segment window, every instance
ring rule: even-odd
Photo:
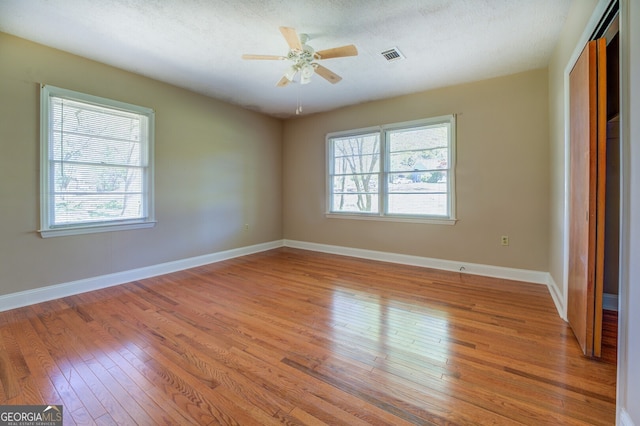
[[[435,118],[346,132],[332,133],[327,136],[328,162],[328,216],[418,221],[440,223],[455,223],[454,169],[455,163],[455,117],[450,115]]]
[[[46,237],[149,227],[154,226],[153,203],[153,144],[154,112],[150,109],[54,87],[43,84],[41,93],[41,236]]]

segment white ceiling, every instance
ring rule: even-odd
[[[566,19],[572,0],[0,0],[0,31],[4,32],[160,80],[277,117],[294,115],[299,96],[304,115],[348,105],[545,67]],[[308,44],[318,50],[355,43],[359,56],[323,60],[323,65],[344,78],[334,86],[316,74],[309,85],[291,84],[281,89],[275,86],[288,66],[283,61],[249,61],[240,59],[243,53],[286,55],[288,48],[278,26],[289,26],[312,37]],[[388,63],[380,52],[396,46],[407,59]]]

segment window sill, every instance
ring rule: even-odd
[[[110,224],[88,225],[54,228],[39,230],[42,238],[88,234],[97,233],[128,230],[151,228],[156,225],[157,221],[150,221],[145,222]]]
[[[326,213],[325,217],[333,219],[342,219],[374,221],[393,222],[415,223],[445,225],[455,225],[458,220],[449,218],[415,217],[409,216],[405,217],[399,216],[383,216],[372,214],[370,215],[342,213]]]

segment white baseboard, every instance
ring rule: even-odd
[[[437,269],[547,285],[560,316],[564,318],[562,301],[558,289],[549,273],[543,272],[439,259],[353,248],[291,240],[280,240],[176,261],[65,283],[0,296],[0,311],[4,311],[86,292],[187,269],[272,249],[284,246],[320,252]]]
[[[151,277],[170,273],[204,265],[277,248],[283,246],[283,240],[270,242],[199,256],[136,269],[65,283],[0,296],[0,312],[73,295],[109,287]]]
[[[431,258],[354,248],[313,243],[291,240],[285,240],[284,245],[289,247],[348,256],[408,265],[425,267],[456,272],[529,282],[548,285],[548,273],[544,272],[510,268]]]
[[[558,313],[561,318],[567,322],[566,307],[564,303],[564,299],[560,290],[552,276],[548,273],[548,277],[547,286]]]
[[[547,285],[559,315],[564,318],[564,309],[559,291],[552,278],[548,272],[544,272],[462,262],[384,252],[322,244],[291,240],[284,240],[284,246],[328,253],[382,261],[464,273],[526,282]]]
[[[626,410],[622,409],[621,409],[620,413],[619,424],[621,426],[635,426],[635,424]]]
[[[603,309],[607,310],[618,311],[618,295],[614,294],[610,294],[604,293],[603,296]]]

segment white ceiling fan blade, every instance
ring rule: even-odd
[[[325,67],[322,66],[318,64],[313,64],[316,73],[331,83],[334,84],[338,83],[342,79],[341,77]]]
[[[302,45],[299,36],[294,28],[286,27],[279,27],[280,31],[284,37],[291,50],[295,50],[300,51],[302,50]]]
[[[247,54],[243,54],[241,59],[250,60],[282,60],[287,59],[287,58],[283,56],[273,55],[265,55]]]
[[[315,52],[315,54],[318,59],[326,59],[342,57],[355,56],[359,55],[357,49],[355,45],[347,45],[345,46],[328,49],[323,50]]]

